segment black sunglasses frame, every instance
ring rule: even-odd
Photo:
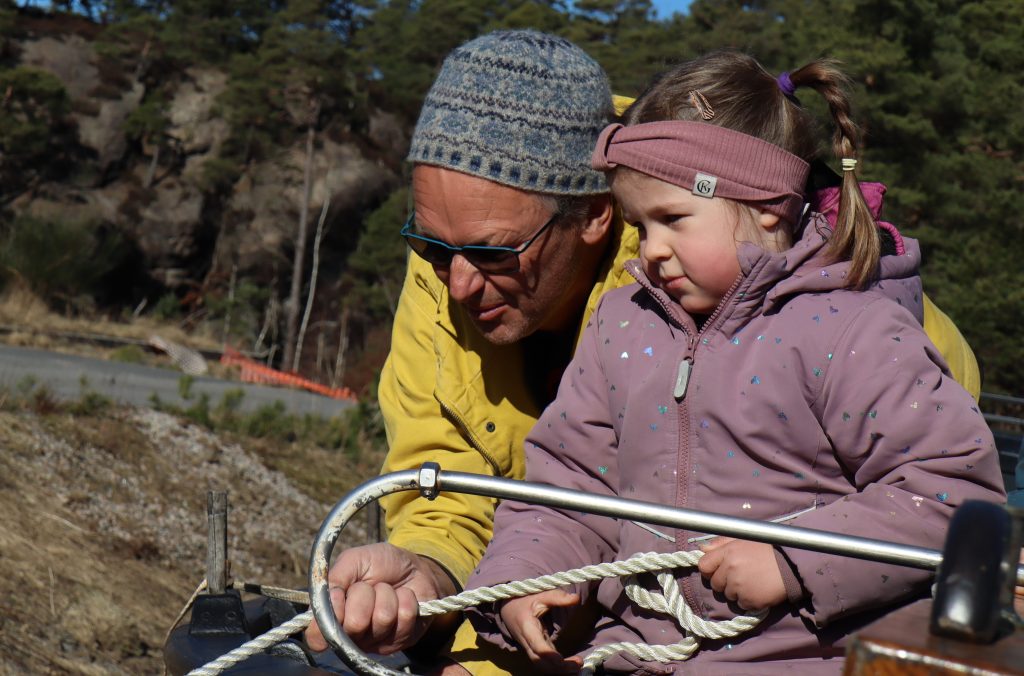
[[[503,273],[516,272],[519,268],[519,256],[553,224],[558,220],[560,214],[556,213],[525,242],[518,247],[475,245],[457,246],[413,232],[415,215],[413,211],[403,226],[400,232],[412,251],[432,265],[440,267],[449,267],[455,255],[462,255],[465,260],[482,272]]]

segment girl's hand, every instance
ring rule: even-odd
[[[563,658],[556,649],[545,627],[540,618],[552,608],[573,606],[579,604],[579,595],[556,589],[506,601],[501,605],[500,615],[509,632],[533,663],[545,673],[560,674],[577,673],[583,664],[578,657]]]
[[[772,607],[787,600],[787,593],[772,545],[720,537],[701,547],[705,555],[698,561],[698,567],[702,575],[709,578],[712,589],[723,594],[729,600],[737,603],[742,609],[752,611]]]

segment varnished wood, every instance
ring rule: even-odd
[[[1003,676],[1024,675],[1024,631],[1019,630],[988,645],[979,645],[931,635],[928,630],[931,607],[931,600],[923,600],[894,612],[862,630],[852,639],[848,647],[844,676],[961,676],[965,674]]]

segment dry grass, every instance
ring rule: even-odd
[[[158,674],[162,668],[161,644],[166,629],[203,575],[205,556],[205,493],[207,489],[230,489],[229,548],[233,573],[242,579],[282,586],[301,585],[312,536],[333,501],[364,478],[365,468],[348,463],[340,453],[294,446],[281,449],[265,444],[249,448],[225,442],[201,428],[168,415],[148,410],[112,409],[102,415],[73,417],[61,412],[42,416],[26,411],[0,413],[0,583],[5,612],[0,613],[0,674]],[[350,542],[362,542],[362,524],[352,524]],[[265,463],[293,469],[288,476],[266,467]]]
[[[290,443],[232,435],[228,441],[189,421],[152,410],[115,408],[107,401],[93,406],[58,403],[44,391],[19,394],[0,392],[0,592],[0,674],[159,674],[162,670],[161,647],[165,632],[204,574],[207,490],[230,490],[229,553],[233,574],[241,579],[284,587],[303,585],[311,541],[330,504],[379,469],[380,451],[347,454],[308,442]],[[60,316],[24,287],[11,282],[0,299],[0,342],[101,358],[117,358],[170,367],[168,357],[130,344],[154,334],[195,349],[218,350],[219,342],[209,335],[145,317],[122,321]],[[69,338],[65,334],[115,336],[127,340],[124,346],[111,347]],[[352,543],[364,541],[364,523],[353,523],[347,535]],[[225,368],[211,361],[212,374],[224,376]]]
[[[114,321],[108,318],[67,317],[53,312],[44,302],[22,283],[15,279],[10,281],[0,295],[0,342],[10,345],[57,351],[88,357],[121,361],[135,361],[145,365],[175,368],[166,355],[148,348],[144,344],[153,335],[198,350],[218,351],[222,349],[222,343],[209,333],[209,326],[202,325],[193,331],[187,331],[178,323],[158,320],[151,316],[145,315],[126,321]],[[237,369],[207,360],[211,376],[228,379],[235,379]],[[112,346],[89,338],[122,339],[126,343]]]
[[[48,348],[66,343],[58,334],[100,335],[145,342],[154,333],[168,340],[186,345],[194,349],[221,350],[221,342],[201,327],[195,331],[188,332],[177,323],[160,321],[146,314],[128,321],[116,321],[109,318],[94,318],[62,316],[50,310],[44,302],[23,284],[15,279],[8,283],[0,297],[0,325],[12,328],[6,340],[10,344],[43,348]],[[99,356],[110,348],[97,348]]]

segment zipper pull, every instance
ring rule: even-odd
[[[691,359],[687,357],[680,361],[678,368],[673,394],[674,398],[678,401],[681,401],[685,395],[692,367],[692,363]]]

